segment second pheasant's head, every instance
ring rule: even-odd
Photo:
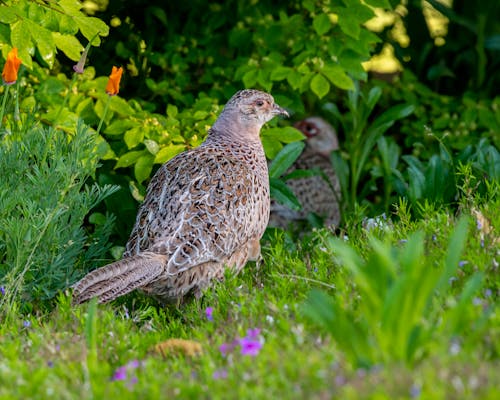
[[[275,116],[280,115],[289,116],[287,111],[275,103],[273,97],[269,94],[261,91],[250,89],[239,91],[228,101],[213,128],[216,130],[227,131],[232,131],[239,130],[241,134],[249,134],[258,137],[261,127]]]
[[[319,154],[325,157],[329,157],[331,152],[339,148],[338,138],[335,129],[330,124],[320,117],[312,116],[296,123],[294,126],[302,132],[306,137],[306,146],[311,152]]]

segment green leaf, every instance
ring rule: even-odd
[[[56,50],[54,41],[52,37],[52,33],[47,29],[35,23],[28,24],[31,36],[36,43],[40,55],[49,68],[52,68],[55,60],[55,54]]]
[[[392,7],[389,1],[390,0],[364,0],[365,3],[373,7],[378,8],[382,8],[390,10],[392,9]]]
[[[277,178],[286,172],[298,158],[302,152],[305,146],[304,142],[294,142],[286,145],[277,155],[274,159],[269,166],[269,173],[270,177]]]
[[[166,112],[168,116],[172,118],[176,118],[177,114],[178,114],[178,110],[177,106],[170,104],[169,105],[168,103]]]
[[[126,100],[118,96],[112,96],[110,102],[109,109],[116,113],[124,118],[129,118],[130,116],[135,114],[135,111],[129,104]]]
[[[341,30],[347,35],[355,39],[359,39],[361,28],[360,24],[356,18],[353,18],[352,12],[348,9],[344,7],[340,7],[337,12],[339,17],[338,20],[338,24]]]
[[[266,130],[262,133],[262,137],[278,140],[284,143],[289,143],[297,141],[304,140],[305,138],[304,134],[296,128],[289,126],[285,127],[279,128],[271,128]]]
[[[0,23],[8,24],[12,24],[13,23],[17,20],[18,16],[17,16],[15,11],[13,8],[5,6],[6,5],[0,5]]]
[[[246,88],[249,88],[254,87],[257,82],[258,78],[258,69],[251,69],[251,70],[244,74],[242,80]]]
[[[55,44],[58,48],[64,52],[67,57],[74,61],[79,61],[81,53],[84,50],[83,47],[78,40],[74,36],[65,34],[61,34],[58,32],[52,32],[52,36]]]
[[[159,152],[159,146],[157,142],[153,140],[149,139],[145,139],[143,143],[150,154],[155,155]]]
[[[145,152],[147,151],[141,150],[143,151],[133,151],[123,154],[118,160],[114,168],[116,169],[119,168],[127,167],[135,163],[142,156],[148,153]]]
[[[124,139],[125,142],[129,150],[135,147],[139,144],[144,140],[144,128],[140,126],[137,126],[125,132]]]
[[[346,73],[343,68],[338,65],[334,64],[328,64],[323,67],[321,71],[328,79],[334,85],[341,89],[348,90],[352,90],[355,88],[354,83],[350,77]]]
[[[274,138],[270,138],[265,136],[263,136],[261,140],[264,148],[265,154],[268,159],[272,159],[276,157],[276,156],[283,147],[283,146],[280,141]]]
[[[150,153],[139,158],[135,164],[134,168],[134,172],[137,182],[141,183],[148,178],[151,174],[154,161],[154,157]]]
[[[290,67],[279,66],[275,68],[271,71],[270,78],[273,81],[280,81],[288,78],[289,74],[293,71]]]
[[[22,64],[27,68],[31,70],[33,68],[32,59],[30,51],[33,51],[33,46],[29,32],[25,21],[19,21],[11,25],[10,39],[12,46],[18,48],[18,57],[22,60]]]
[[[313,27],[318,35],[321,36],[325,34],[331,29],[332,25],[332,24],[329,17],[325,12],[314,17],[313,22]]]
[[[93,17],[89,17],[83,15],[79,16],[75,16],[74,19],[78,27],[85,38],[90,41],[94,36],[98,34],[98,35],[94,40],[93,45],[100,45],[100,40],[99,36],[108,36],[109,32],[109,27],[101,20],[97,18]]]
[[[312,79],[310,83],[310,87],[313,92],[321,99],[322,98],[328,93],[330,89],[330,85],[328,81],[324,76],[320,74],[316,74]]]
[[[134,127],[138,126],[138,124],[134,122],[129,119],[119,119],[112,122],[109,126],[108,125],[104,131],[107,135],[120,135],[124,133],[126,131]]]
[[[375,120],[371,125],[370,130],[374,130],[379,128],[379,127],[388,123],[394,123],[396,120],[404,118],[408,116],[413,113],[415,109],[414,105],[408,104],[400,104],[390,108],[390,109],[386,111],[378,117]]]
[[[461,255],[464,249],[466,242],[469,224],[469,221],[467,217],[461,217],[456,226],[450,238],[444,265],[444,270],[435,290],[439,292],[441,288],[447,285],[450,278],[454,275],[456,270],[457,270]]]
[[[154,159],[154,163],[157,164],[162,164],[174,157],[176,155],[180,153],[185,150],[186,146],[184,145],[169,145],[165,147],[164,147],[157,152]]]
[[[297,211],[301,209],[301,205],[294,194],[292,190],[281,180],[276,178],[270,177],[270,191],[271,197],[275,199],[280,203],[284,205],[293,210]]]

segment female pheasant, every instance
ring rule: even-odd
[[[257,260],[260,256],[260,240],[268,223],[270,203],[268,169],[260,137],[260,128],[276,115],[288,115],[286,111],[275,103],[272,95],[256,90],[243,90],[236,93],[228,102],[210,130],[204,143],[197,148],[183,152],[164,164],[153,177],[148,187],[145,199],[140,208],[122,260],[113,263],[91,272],[74,285],[73,302],[79,304],[97,296],[99,303],[105,303],[139,288],[163,302],[179,301],[189,293],[199,297],[212,281],[223,278],[226,268],[238,273],[249,260]]]

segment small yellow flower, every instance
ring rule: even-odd
[[[6,62],[3,69],[2,76],[3,83],[7,85],[11,85],[17,82],[18,76],[18,71],[21,65],[21,61],[18,57],[18,53],[17,48],[12,48],[8,54]]]
[[[108,82],[106,86],[106,93],[111,96],[117,95],[119,92],[119,88],[121,77],[123,72],[123,68],[121,67],[117,67],[113,66],[111,74],[110,74]]]

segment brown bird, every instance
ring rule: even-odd
[[[139,288],[163,302],[181,301],[188,293],[199,297],[214,279],[222,279],[227,268],[238,273],[249,260],[257,260],[260,256],[260,240],[268,223],[270,206],[268,169],[260,137],[260,128],[276,115],[289,115],[286,111],[275,103],[272,95],[256,90],[243,90],[236,93],[228,102],[210,130],[204,143],[198,147],[181,153],[163,165],[153,177],[148,187],[145,199],[140,208],[122,260],[113,263],[91,272],[74,285],[73,301],[76,305],[95,297],[102,304]]]
[[[339,201],[341,197],[339,180],[332,166],[330,159],[331,152],[339,148],[338,139],[335,129],[321,117],[310,117],[296,123],[295,127],[306,135],[306,148],[287,173],[297,169],[320,169],[326,176],[317,175],[308,177],[287,180],[286,184],[291,188],[303,208],[297,212],[273,200],[271,204],[271,213],[269,226],[287,228],[292,221],[306,220],[309,213],[314,213],[323,218],[326,226],[338,225],[340,221],[340,210]]]

